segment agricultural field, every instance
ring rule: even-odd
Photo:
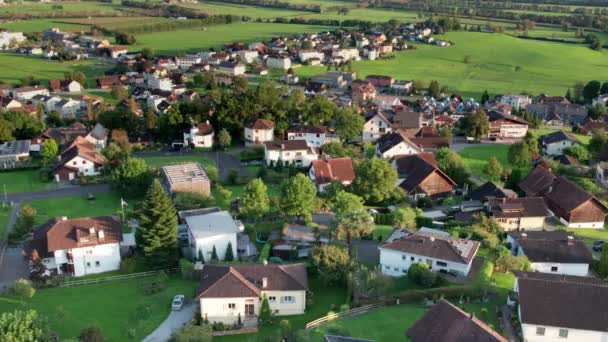
[[[453,47],[443,48],[426,45],[418,45],[416,50],[397,52],[394,59],[375,61],[361,61],[353,64],[353,69],[361,77],[371,74],[392,75],[396,78],[405,80],[420,79],[428,83],[432,80],[438,80],[441,85],[447,85],[450,90],[460,92],[466,97],[478,98],[485,89],[492,94],[511,92],[519,93],[523,91],[561,95],[577,81],[585,81],[596,78],[598,74],[608,71],[608,51],[594,51],[583,45],[571,45],[520,39],[501,34],[491,34],[471,32],[451,32],[441,37],[455,42]],[[325,71],[325,67],[303,67],[295,70],[301,76],[311,76]],[[471,56],[468,64],[464,62],[464,56]],[[492,47],[494,53],[488,52],[488,47]]]
[[[120,4],[116,3],[90,2],[69,2],[51,3],[29,2],[11,4],[1,7],[0,8],[0,15],[13,14],[21,14],[21,13],[34,15],[59,13],[98,11],[106,15],[119,13]],[[61,6],[62,8],[56,7]]]
[[[158,17],[98,17],[96,18],[74,18],[64,19],[63,22],[68,23],[72,23],[76,25],[83,25],[90,26],[94,25],[111,30],[121,30],[129,28],[135,28],[141,26],[172,21],[175,21],[173,19]]]
[[[137,35],[137,44],[130,46],[130,50],[139,50],[143,48],[150,48],[160,54],[168,54],[180,52],[188,52],[220,47],[225,43],[237,41],[250,42],[267,39],[275,36],[284,35],[289,35],[306,32],[318,32],[333,29],[329,27],[309,25],[277,24],[248,22],[250,23],[238,23],[226,25],[218,25],[210,26],[206,28],[180,30],[176,31],[141,34]]]
[[[79,32],[88,30],[88,25],[79,24],[66,21],[70,19],[54,18],[56,19],[42,19],[22,20],[2,22],[0,24],[0,28],[14,31],[18,31],[26,33],[35,32],[39,32],[49,28],[58,28],[61,30],[68,32]]]
[[[30,56],[2,53],[0,56],[0,79],[2,82],[18,84],[23,77],[32,76],[43,81],[44,84],[50,79],[64,77],[64,73],[72,71],[81,71],[86,75],[88,86],[95,87],[95,78],[103,74],[105,70],[109,68],[108,63],[95,60],[61,62],[43,59],[41,56]]]

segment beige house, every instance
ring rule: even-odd
[[[272,265],[266,264],[237,264],[235,265],[204,265],[197,295],[200,304],[201,319],[211,322],[221,322],[227,324],[236,324],[240,321],[247,326],[256,325],[264,297],[268,299],[269,306],[274,315],[279,316],[304,314],[306,306],[306,292],[308,288],[308,280],[305,264]]]
[[[487,209],[505,231],[522,230],[543,230],[545,219],[549,214],[548,209],[542,197],[525,197],[523,198],[493,198],[488,201],[487,205]]]
[[[262,144],[266,142],[270,142],[274,140],[274,122],[270,120],[262,119],[257,119],[257,120],[249,122],[245,125],[244,131],[245,137],[245,141],[246,145],[257,145]]]
[[[202,166],[198,163],[183,163],[185,164],[180,164],[165,166],[162,169],[163,181],[166,191],[173,196],[177,192],[196,192],[208,196],[210,195],[210,191],[211,183]]]

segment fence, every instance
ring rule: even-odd
[[[169,273],[173,273],[179,271],[179,268],[172,268],[170,269],[161,270],[155,271],[150,271],[135,273],[99,278],[85,279],[69,281],[64,282],[58,285],[60,287],[65,287],[85,285],[107,282],[115,281],[126,280],[150,276],[155,275],[161,272]]]
[[[317,327],[330,321],[358,315],[366,313],[371,310],[385,306],[385,303],[374,303],[376,304],[371,304],[363,306],[357,308],[342,312],[329,314],[325,316],[310,322],[306,324],[305,329],[308,330]]]

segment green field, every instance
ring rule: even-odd
[[[10,14],[14,13],[33,14],[41,14],[46,13],[50,14],[59,12],[63,13],[72,12],[98,11],[106,15],[118,13],[118,9],[119,5],[110,3],[96,2],[66,2],[54,3],[25,2],[16,4],[8,5],[0,7],[0,14]],[[52,8],[60,4],[64,8]]]
[[[130,28],[136,28],[141,26],[174,21],[173,19],[158,17],[96,17],[94,18],[76,18],[64,19],[62,22],[69,24],[82,25],[90,26],[94,25],[105,28],[109,30],[120,30]]]
[[[157,327],[167,316],[170,312],[170,305],[172,297],[177,294],[183,294],[190,298],[194,293],[197,285],[196,281],[184,280],[173,277],[168,281],[168,287],[159,293],[146,295],[141,288],[147,278],[82,286],[38,290],[33,298],[23,300],[8,296],[0,296],[0,312],[5,312],[17,309],[34,309],[48,318],[52,330],[57,332],[61,340],[76,339],[81,329],[93,324],[98,324],[102,330],[105,341],[113,342],[124,341],[140,341]]]
[[[584,81],[595,79],[598,75],[608,71],[608,52],[604,51],[600,52],[594,51],[582,45],[569,45],[520,39],[501,34],[491,34],[464,32],[450,32],[443,37],[453,41],[457,44],[447,48],[424,45],[419,45],[417,50],[396,53],[396,58],[391,60],[355,62],[352,69],[357,71],[360,78],[370,74],[392,75],[396,78],[405,80],[420,79],[425,81],[427,85],[432,80],[438,80],[441,85],[447,85],[451,91],[457,91],[467,96],[478,97],[486,89],[492,94],[527,91],[535,94],[542,93],[554,95],[562,95],[579,80]],[[326,67],[303,67],[295,70],[299,75],[309,76],[324,72]],[[468,64],[464,63],[464,56],[470,56],[472,61]]]
[[[108,67],[107,62],[102,62],[90,60],[84,61],[75,61],[63,62],[47,60],[39,56],[30,56],[2,53],[0,56],[0,79],[2,82],[18,84],[23,77],[30,76],[42,80],[45,84],[49,79],[58,78],[63,78],[65,72],[74,71],[82,71],[87,77],[87,82],[89,87],[95,87],[95,78],[103,74]]]
[[[0,172],[0,192],[14,193],[19,192],[28,192],[54,188],[57,186],[53,183],[46,183],[42,182],[38,172],[38,170],[22,170],[20,171]]]
[[[115,193],[100,193],[95,195],[94,199],[89,199],[85,197],[77,196],[72,196],[55,199],[33,200],[27,203],[37,210],[36,222],[40,224],[45,222],[52,218],[57,217],[66,216],[69,218],[92,217],[110,215],[120,215],[120,196]],[[134,203],[129,203],[132,209]]]
[[[12,31],[31,32],[39,32],[51,28],[58,28],[64,31],[73,32],[77,32],[85,30],[88,30],[88,26],[84,25],[67,22],[62,19],[35,19],[31,20],[25,20],[2,22],[0,24],[0,28],[7,29]]]
[[[150,48],[161,54],[166,54],[175,53],[181,51],[198,51],[211,48],[223,46],[224,43],[237,41],[250,42],[268,39],[272,37],[283,35],[290,35],[307,32],[318,32],[331,29],[323,26],[283,24],[255,23],[238,23],[227,25],[216,25],[207,27],[207,31],[201,29],[193,29],[164,32],[150,33],[137,35],[137,44],[130,46],[130,50],[138,50],[144,48]]]
[[[490,157],[495,157],[501,164],[505,168],[514,168],[507,160],[509,145],[497,144],[491,144],[493,145],[479,146],[473,146],[464,148],[459,154],[462,158],[463,161],[467,166],[473,175],[484,180],[488,177],[482,172]],[[526,174],[527,169],[522,172]]]

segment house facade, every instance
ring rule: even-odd
[[[564,154],[564,150],[571,147],[576,146],[580,146],[580,142],[576,138],[569,134],[565,132],[561,131],[557,131],[552,133],[540,136],[538,140],[541,145],[541,151],[543,155],[552,156],[559,156]]]
[[[220,210],[219,208],[207,208],[205,209],[196,209],[188,211],[180,211],[179,215],[185,223],[188,236],[188,240],[192,255],[197,256],[202,255],[205,262],[212,260],[214,248],[217,256],[217,260],[221,261],[225,259],[228,246],[232,249],[233,257],[236,258],[237,254],[237,234],[245,229],[243,225],[232,217],[229,212]]]
[[[439,168],[433,154],[429,153],[420,153],[408,155],[395,155],[392,165],[397,171],[399,177],[398,186],[402,188],[408,195],[411,200],[418,200],[419,198],[428,197],[435,198],[450,195],[456,186],[456,183]]]
[[[376,155],[381,158],[386,159],[390,159],[398,155],[409,155],[423,152],[418,146],[405,136],[403,132],[397,131],[392,131],[392,132],[385,134],[376,141]]]
[[[326,160],[318,159],[320,160],[313,160],[309,173],[309,177],[317,186],[320,192],[323,192],[328,185],[333,181],[337,181],[346,186],[350,185],[355,180],[355,174],[352,159],[347,157],[341,158],[334,158]]]
[[[498,223],[505,231],[520,230],[540,230],[544,229],[545,219],[549,214],[548,209],[542,197],[504,198],[493,198],[488,201],[486,205],[486,210]]]
[[[337,141],[338,137],[334,134],[330,133],[326,126],[318,125],[300,125],[289,128],[287,132],[287,140],[305,140],[309,147],[320,147],[325,144],[333,141]]]
[[[374,142],[387,133],[393,132],[392,131],[391,123],[387,117],[380,112],[376,112],[368,116],[366,121],[363,126],[362,137],[363,142]]]
[[[100,174],[101,168],[105,162],[105,158],[97,150],[95,145],[82,137],[77,137],[59,156],[59,161],[53,169],[54,178],[57,182],[62,181],[70,181],[81,176],[95,176]]]
[[[270,120],[262,119],[257,119],[257,120],[250,122],[245,125],[244,131],[245,141],[246,145],[258,145],[273,141],[274,139],[274,122]]]
[[[315,149],[308,146],[305,140],[287,140],[283,141],[276,141],[266,142],[264,145],[265,150],[264,159],[267,165],[280,162],[287,164],[292,164],[298,167],[302,167],[306,168],[310,166],[313,160],[318,159],[318,155]]]
[[[194,147],[204,147],[208,148],[213,147],[214,141],[214,130],[212,125],[207,121],[190,128],[190,129],[183,133],[184,145]]]
[[[489,119],[489,131],[488,135],[490,138],[507,139],[517,139],[525,137],[528,129],[528,123],[524,120],[518,117],[493,110],[488,113]]]

